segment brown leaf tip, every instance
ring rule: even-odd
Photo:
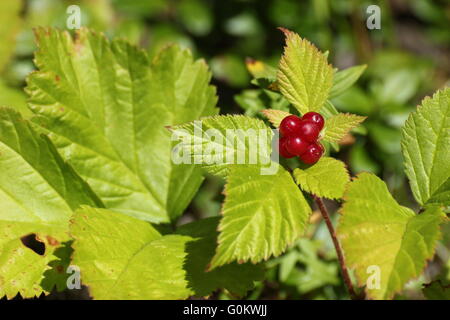
[[[258,61],[255,59],[250,57],[246,57],[245,59],[245,63],[248,65],[252,65],[256,63]]]
[[[293,32],[286,28],[282,27],[278,27],[279,30],[287,37],[291,36],[293,33]]]

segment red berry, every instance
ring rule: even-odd
[[[319,128],[319,130],[322,130],[324,126],[324,118],[319,113],[315,112],[309,112],[305,114],[304,114],[302,118],[302,120],[308,120],[316,124]]]
[[[287,137],[287,140],[285,146],[286,146],[286,150],[291,154],[298,156],[302,154],[306,151],[309,144],[305,139],[297,135],[298,136],[293,136]]]
[[[317,143],[312,143],[314,144],[309,145],[306,150],[301,156],[300,154],[300,158],[304,163],[309,164],[313,164],[317,162],[323,154],[324,153],[324,149],[322,145]]]
[[[299,126],[298,133],[300,135],[307,141],[313,143],[314,141],[315,143],[318,138],[320,131],[320,130],[317,124],[311,121],[307,120],[302,120]]]
[[[291,158],[295,156],[287,151],[286,147],[287,137],[281,137],[279,141],[279,152],[282,157],[287,158]]]
[[[286,137],[296,133],[298,130],[301,120],[298,116],[294,115],[291,115],[286,117],[281,121],[279,129],[281,134]]]

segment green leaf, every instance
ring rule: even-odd
[[[75,240],[73,244],[74,252],[72,263],[80,268],[83,283],[89,286],[91,296],[96,299],[183,299],[189,296],[183,263],[186,255],[184,249],[186,244],[191,238],[178,235],[161,236],[149,223],[118,213],[103,209],[85,207],[75,212],[71,229],[71,233]]]
[[[236,166],[231,169],[224,192],[226,196],[222,211],[223,217],[219,226],[220,233],[216,253],[211,263],[211,269],[215,268],[235,260],[241,263],[247,261],[255,263],[267,259],[271,256],[277,256],[286,250],[287,246],[291,244],[304,233],[311,210],[302,194],[287,171],[281,165],[276,175],[261,175],[258,167]]]
[[[325,119],[325,121],[335,115],[339,114],[338,110],[336,108],[330,100],[327,100],[323,107],[319,110],[319,112]],[[329,145],[337,152],[339,152],[340,148],[338,143],[336,142],[328,142]],[[328,144],[322,142],[327,150],[328,149],[326,144]]]
[[[238,94],[233,97],[235,101],[245,112],[244,114],[247,116],[253,117],[257,115],[263,108],[264,110],[264,105],[261,99],[262,94],[262,90],[256,89],[252,89],[250,90],[243,90]]]
[[[383,75],[383,78],[377,81],[376,80],[372,82],[370,88],[372,96],[375,98],[379,105],[386,105],[393,104],[402,105],[407,103],[418,91],[420,84],[419,72],[416,68],[409,70],[405,69]]]
[[[170,134],[163,126],[190,121],[217,112],[215,90],[209,83],[211,75],[204,61],[194,61],[190,53],[175,46],[168,47],[150,63],[146,53],[122,40],[109,41],[103,36],[83,28],[77,31],[76,38],[72,40],[69,33],[50,29],[39,28],[35,31],[39,49],[36,54],[35,61],[39,71],[29,75],[27,89],[30,107],[38,116],[36,120],[50,135],[62,155],[91,186],[104,202],[106,207],[141,219],[158,223],[177,218],[189,203],[202,181],[202,173],[193,166],[174,166],[171,160],[171,145]]]
[[[338,142],[352,129],[358,126],[362,122],[366,119],[366,117],[345,113],[340,113],[334,116],[333,116],[326,120],[325,127],[325,131],[323,137],[324,140],[330,142]]]
[[[31,110],[27,107],[27,99],[26,95],[22,90],[8,85],[0,79],[0,106],[7,106],[13,108],[21,113],[24,118],[29,118],[32,114]]]
[[[210,31],[213,25],[213,18],[212,13],[210,7],[199,0],[182,1],[177,7],[177,14],[179,15],[179,19],[183,24],[189,32],[197,36],[203,36],[207,35]]]
[[[84,207],[75,213],[71,229],[71,233],[75,239],[73,246],[75,250],[72,263],[80,268],[83,283],[89,286],[91,295],[96,299],[185,299],[192,295],[206,296],[218,288],[225,288],[237,294],[243,294],[253,286],[253,281],[262,279],[263,273],[261,266],[231,264],[209,272],[204,271],[214,252],[217,235],[217,218],[203,220],[182,226],[172,235],[161,235],[148,223],[125,215],[107,210]]]
[[[423,293],[428,300],[450,300],[450,282],[442,280],[438,280],[430,283],[424,286]]]
[[[331,101],[327,100],[323,107],[320,109],[319,113],[326,119],[328,119],[340,113],[338,111]]]
[[[280,260],[279,265],[279,277],[280,281],[284,283],[288,278],[292,271],[294,270],[297,263],[299,259],[299,254],[297,250],[291,250],[279,258],[278,259]]]
[[[289,114],[291,113],[285,111],[272,109],[264,109],[266,110],[262,110],[262,112],[268,119],[272,124],[274,127],[278,128],[282,120],[286,117],[292,114]]]
[[[55,256],[55,260],[50,261],[48,265],[51,269],[44,271],[44,278],[41,282],[41,286],[45,291],[50,292],[55,288],[59,293],[67,289],[67,280],[71,274],[66,272],[71,263],[71,258],[73,251],[71,247],[72,241],[63,242],[62,245],[55,250],[53,254]]]
[[[276,81],[277,73],[277,69],[261,61],[252,59],[247,57],[246,62],[246,66],[251,75],[256,79],[260,79],[261,78],[266,79],[272,82]]]
[[[247,86],[250,78],[246,69],[245,64],[241,56],[231,53],[227,53],[223,55],[216,56],[209,60],[210,66],[215,78],[226,83],[232,87],[239,87],[239,88]]]
[[[336,263],[332,263],[323,259],[320,255],[320,250],[323,249],[323,243],[320,241],[313,241],[309,239],[300,239],[298,242],[298,246],[300,250],[298,253],[298,261],[305,267],[294,269],[286,281],[287,285],[295,286],[300,293],[306,293],[321,287],[329,285],[335,286],[340,284],[338,267]]]
[[[401,132],[396,128],[386,125],[381,122],[375,122],[373,121],[367,124],[369,132],[369,136],[372,142],[377,148],[391,156],[400,156],[401,150]]]
[[[48,263],[56,258],[53,254],[54,249],[52,246],[42,255],[38,254],[29,248],[24,246],[20,238],[33,230],[42,234],[57,234],[59,230],[51,230],[39,228],[39,226],[28,226],[21,222],[16,228],[10,228],[10,224],[6,224],[3,220],[0,223],[1,230],[0,235],[0,297],[6,296],[7,299],[12,299],[18,294],[25,298],[31,298],[39,296],[45,291],[40,285],[44,272],[49,268]]]
[[[273,91],[261,89],[253,89],[249,90],[244,90],[239,94],[234,96],[234,100],[241,108],[245,110],[245,116],[256,117],[261,116],[260,110],[268,109],[272,109],[285,111],[289,111],[290,103],[279,93]]]
[[[210,117],[197,121],[191,122],[170,128],[174,138],[182,141],[176,146],[180,162],[182,161],[200,165],[211,173],[221,176],[226,176],[230,168],[235,165],[247,164],[260,166],[270,164],[270,155],[273,132],[262,120],[239,115],[227,115]]]
[[[376,110],[376,102],[371,95],[370,95],[358,86],[353,86],[347,90],[337,97],[333,98],[333,102],[336,107],[339,111],[344,112],[355,113],[361,115],[369,115]]]
[[[46,136],[41,136],[33,130],[31,125],[20,117],[19,113],[10,109],[0,108],[0,297],[4,295],[12,299],[18,292],[23,297],[32,297],[43,292],[40,283],[49,262],[55,259],[53,253],[62,241],[68,240],[68,222],[73,210],[82,204],[88,204],[94,206],[102,205],[84,181],[60,157],[54,147]],[[45,251],[42,256],[23,244],[21,238],[32,234],[36,235],[36,239],[45,245]]]
[[[0,28],[0,39],[2,39],[0,46],[0,73],[4,69],[11,57],[14,52],[16,40],[16,37],[20,29],[22,22],[21,16],[21,12],[23,5],[23,0],[18,0],[14,1],[0,1],[0,21],[2,21]]]
[[[239,264],[235,262],[219,267],[209,272],[205,272],[215,252],[218,234],[217,228],[219,223],[219,217],[205,218],[198,221],[183,225],[176,230],[177,234],[189,236],[197,240],[188,243],[186,247],[188,254],[185,260],[184,267],[187,273],[187,279],[189,284],[196,296],[207,296],[217,289],[224,288],[236,295],[243,296],[249,289],[253,288],[253,281],[262,280],[264,276],[264,270],[262,265],[254,265],[250,263]]]
[[[314,195],[331,199],[337,199],[341,198],[344,192],[346,184],[348,183],[350,178],[345,165],[343,162],[330,157],[322,157],[317,163],[305,169],[296,168],[293,174],[297,183],[305,191]]]
[[[403,154],[405,159],[405,171],[409,179],[412,190],[415,197],[418,202],[423,205],[430,203],[440,203],[446,205],[450,205],[450,107],[450,89],[447,88],[434,94],[432,98],[425,98],[415,112],[411,113],[403,128],[401,145]]]
[[[358,65],[360,66],[355,66],[339,71],[334,75],[333,84],[329,97],[330,99],[338,96],[352,86],[359,78],[365,70],[367,66],[365,65]]]
[[[431,206],[424,212],[417,215],[410,209],[399,205],[391,196],[384,182],[374,175],[367,173],[362,173],[354,181],[350,183],[344,196],[345,202],[342,209],[342,214],[337,232],[343,247],[347,263],[355,269],[360,285],[371,284],[372,288],[366,288],[369,297],[375,299],[391,299],[396,292],[401,290],[407,281],[420,275],[428,260],[432,258],[440,233],[439,225],[443,220],[444,216],[440,208],[436,206]],[[377,277],[369,278],[372,274],[379,270],[380,281],[378,289],[372,281]]]
[[[350,167],[354,173],[359,173],[364,171],[373,173],[377,174],[380,170],[380,166],[370,155],[366,146],[360,143],[356,143],[356,144],[352,146],[350,153],[350,160],[349,158]]]
[[[332,85],[333,77],[333,68],[328,64],[326,56],[307,40],[302,38],[297,34],[286,29],[282,29],[286,37],[286,44],[284,52],[280,62],[277,78],[280,90],[285,97],[303,114],[310,111],[318,111],[324,104],[327,98]]]

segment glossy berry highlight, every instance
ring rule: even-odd
[[[319,161],[324,152],[324,150],[323,146],[319,143],[313,143],[308,146],[305,152],[301,155],[300,154],[300,158],[304,163],[309,164],[313,164]]]
[[[303,163],[307,164],[314,164],[320,159],[324,152],[324,147],[318,142],[320,133],[320,131],[324,128],[325,122],[324,118],[317,112],[308,112],[301,118],[294,115],[289,115],[282,120],[280,124],[280,132],[282,136],[279,141],[279,152],[282,157],[287,158],[298,156]]]
[[[309,143],[303,138],[299,136],[289,136],[291,137],[287,137],[286,144],[286,149],[289,153],[294,155],[299,156],[304,153],[307,149],[309,145]]]
[[[299,126],[298,133],[299,135],[307,141],[311,143],[316,142],[319,136],[320,132],[318,125],[311,121],[307,120],[302,120]]]
[[[281,121],[279,129],[282,136],[285,137],[295,134],[299,131],[299,128],[302,121],[298,116],[292,115],[290,115],[286,117]]]
[[[325,122],[323,116],[316,112],[309,112],[305,114],[304,114],[302,118],[300,119],[308,121],[315,123],[318,126],[319,130],[319,131],[323,129],[324,125]]]

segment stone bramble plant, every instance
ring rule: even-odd
[[[274,128],[280,128],[284,139],[302,118],[301,130],[293,130],[295,139],[285,148],[281,140],[279,152],[288,157],[298,155],[304,162],[292,171],[283,161],[272,163],[277,169],[273,175],[261,175],[262,163],[204,162],[198,151],[208,147],[227,153],[250,148],[248,139],[238,136],[236,143],[218,148],[218,141],[195,135],[198,120],[202,125],[201,130],[215,129],[219,136],[236,129],[266,130],[271,139],[274,133],[265,121],[240,115],[218,115],[216,91],[210,83],[211,75],[204,60],[194,60],[189,52],[172,45],[164,49],[151,62],[145,52],[121,40],[107,40],[103,35],[81,28],[72,39],[69,33],[50,28],[37,28],[35,33],[38,50],[35,55],[36,70],[27,77],[28,104],[34,115],[27,120],[11,108],[0,108],[0,297],[32,297],[66,288],[68,265],[77,266],[81,273],[81,280],[94,299],[184,299],[194,296],[207,297],[219,288],[241,297],[264,277],[264,260],[280,255],[305,233],[311,213],[310,198],[316,203],[326,223],[338,256],[343,278],[351,298],[390,299],[411,279],[419,276],[434,253],[450,204],[450,90],[445,88],[426,98],[405,123],[402,133],[402,149],[406,174],[420,209],[418,213],[397,203],[382,180],[374,174],[362,173],[351,179],[344,163],[328,154],[350,130],[355,130],[365,117],[337,112],[329,98],[340,94],[354,83],[365,69],[362,65],[337,72],[327,61],[327,56],[298,35],[283,28],[287,43],[277,70],[257,61],[249,66],[255,82],[279,95],[278,99],[296,114],[274,108],[263,111]],[[226,179],[222,216],[203,219],[173,228],[160,227],[176,223],[202,183],[205,171]],[[190,140],[189,151],[200,160],[192,164],[175,164],[172,160],[173,146]],[[332,224],[323,198],[342,201],[337,229]],[[374,266],[379,274],[376,286],[367,285]],[[41,251],[30,248],[25,240],[30,238],[44,247]],[[321,149],[305,156],[311,145]],[[171,141],[175,134],[181,141]],[[355,282],[349,270],[354,270]]]

